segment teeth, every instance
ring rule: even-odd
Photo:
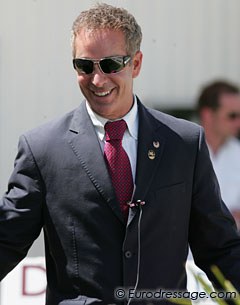
[[[108,95],[108,93],[109,95],[111,91],[106,91],[108,92],[94,92],[94,94],[100,97],[103,97]]]

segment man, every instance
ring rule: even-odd
[[[210,268],[213,264],[218,265],[227,278],[240,290],[240,242],[233,219],[221,200],[217,181],[212,168],[201,127],[186,121],[176,119],[157,111],[145,108],[133,93],[133,80],[141,72],[142,54],[140,50],[141,30],[134,17],[125,10],[104,4],[100,4],[87,11],[82,12],[73,24],[73,62],[80,88],[86,99],[77,109],[56,120],[27,133],[20,138],[19,150],[7,192],[1,202],[0,250],[0,273],[2,278],[23,258],[43,226],[45,235],[47,282],[46,305],[125,304],[128,297],[130,302],[135,299],[135,304],[160,303],[159,299],[155,300],[137,299],[132,289],[129,295],[128,287],[134,287],[141,291],[161,289],[170,290],[181,290],[186,288],[185,264],[189,242],[197,264],[214,280]]]
[[[214,169],[218,178],[223,199],[226,204],[232,213],[237,223],[239,230],[240,228],[240,147],[240,143],[237,137],[240,125],[240,93],[238,88],[234,85],[225,81],[216,81],[209,84],[203,88],[198,99],[198,109],[201,123],[205,130],[207,144],[209,148],[210,154]]]

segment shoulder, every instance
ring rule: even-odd
[[[27,131],[23,134],[23,136],[30,140],[40,141],[45,139],[45,140],[49,139],[50,140],[54,138],[58,138],[59,136],[63,136],[68,132],[71,125],[71,123],[75,114],[78,110],[78,108],[75,109],[59,117],[57,117],[32,129]]]
[[[239,150],[240,148],[240,140],[237,138],[234,137],[230,138],[229,142],[230,146],[234,147],[234,148]]]
[[[157,110],[145,107],[144,107],[147,112],[152,118],[153,121],[154,119],[161,128],[161,130],[168,134],[168,135],[173,134],[182,138],[188,139],[198,138],[202,136],[204,132],[203,133],[203,129],[199,124],[183,119],[174,117],[174,116],[167,114]]]
[[[226,152],[232,153],[233,155],[235,154],[239,160],[240,158],[240,140],[236,138],[233,137],[229,139],[226,143],[224,148]]]
[[[20,136],[19,143],[19,149],[25,149],[30,150],[32,154],[36,156],[40,156],[49,155],[51,152],[57,154],[60,147],[64,147],[67,145],[71,131],[70,131],[74,118],[79,111],[80,107],[79,107],[61,116],[55,118],[32,129],[27,131]]]
[[[190,121],[180,118],[175,117],[169,114],[164,113],[158,110],[147,108],[149,112],[150,113],[158,120],[170,127],[174,128],[175,127],[179,128],[180,127],[184,128],[187,127],[187,128],[192,127],[195,129],[196,127],[198,130],[199,126],[199,125]]]

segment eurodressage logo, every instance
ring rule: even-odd
[[[179,299],[187,299],[193,301],[201,300],[210,298],[214,300],[215,299],[236,299],[238,295],[234,292],[216,292],[214,291],[209,294],[203,291],[199,292],[195,291],[196,292],[182,291],[166,291],[162,289],[152,290],[136,290],[133,288],[125,289],[120,287],[115,290],[114,294],[116,299],[121,300],[130,300],[128,299],[137,300],[151,300],[156,301],[154,300]]]

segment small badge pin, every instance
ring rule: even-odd
[[[148,156],[150,160],[156,159],[155,158],[155,151],[153,150],[149,150],[148,152]]]
[[[154,141],[153,144],[153,145],[155,148],[159,148],[160,144],[158,141]]]

